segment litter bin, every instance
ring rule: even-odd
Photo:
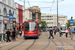
[[[0,42],[2,39],[2,34],[0,34]]]

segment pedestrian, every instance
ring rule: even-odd
[[[18,38],[18,32],[19,34],[18,29],[17,27],[16,34],[16,38]]]
[[[50,34],[49,39],[50,39],[52,35],[52,39],[54,39],[53,32],[53,31],[51,28],[49,32]]]
[[[13,39],[12,34],[13,36],[12,29],[10,29],[10,31],[11,35],[10,33],[11,41]]]
[[[58,31],[59,33],[59,29],[58,27]]]
[[[69,28],[69,36],[71,37],[72,30]]]
[[[62,28],[60,28],[59,32],[61,38],[62,33],[61,32]]]
[[[16,32],[14,28],[12,32],[13,33],[12,38],[13,36],[13,41],[17,40],[15,38],[15,36]]]
[[[55,30],[54,35],[56,35],[56,31],[57,31],[55,27]]]
[[[10,43],[10,34],[11,34],[9,30],[9,28],[6,32],[7,36],[7,43],[9,41]]]
[[[68,35],[69,31],[67,28],[65,31],[66,35],[66,39],[67,37],[67,33]]]
[[[22,34],[22,30],[19,31],[21,37]]]

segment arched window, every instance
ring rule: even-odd
[[[14,12],[13,10],[13,14],[14,16]]]
[[[4,17],[5,16],[7,15],[7,11],[5,7],[3,10]]]
[[[11,14],[11,10],[9,10],[9,14]]]

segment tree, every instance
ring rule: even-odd
[[[70,26],[70,21],[69,19],[67,25],[66,23],[68,29]]]
[[[74,21],[73,26],[75,26],[75,22]]]
[[[42,29],[46,27],[47,27],[47,25],[45,21],[41,21],[42,27],[41,25]]]

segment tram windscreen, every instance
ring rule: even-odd
[[[61,27],[59,27],[63,30],[66,30],[66,26],[65,25],[61,25]]]
[[[36,29],[36,22],[25,22],[25,31],[35,31]]]

